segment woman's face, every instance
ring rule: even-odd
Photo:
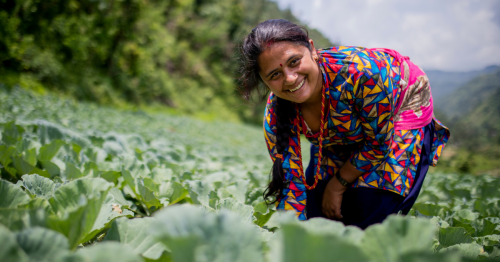
[[[260,68],[259,75],[267,87],[277,96],[283,99],[298,103],[310,103],[321,102],[322,79],[320,70],[316,61],[318,56],[311,40],[309,40],[312,47],[312,51],[303,45],[295,44],[291,42],[280,42],[274,43],[265,49],[258,57],[258,63]]]

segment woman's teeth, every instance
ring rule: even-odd
[[[305,81],[305,79],[303,79],[303,80],[296,88],[288,90],[288,91],[293,92],[294,92],[300,89],[303,85]]]

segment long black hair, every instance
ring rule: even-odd
[[[239,90],[245,100],[250,100],[254,90],[256,89],[262,100],[266,97],[269,90],[265,88],[262,80],[259,75],[258,56],[270,45],[277,42],[287,41],[305,46],[310,50],[312,50],[307,31],[304,27],[299,26],[287,20],[282,19],[266,20],[259,24],[246,36],[240,49],[242,60],[242,66],[240,70],[241,75],[240,79],[240,86]],[[276,149],[278,154],[283,154],[288,147],[291,134],[291,120],[295,115],[295,109],[292,102],[277,97],[277,106],[273,109],[275,110],[277,131],[276,136]],[[264,192],[264,199],[268,200],[274,198],[269,204],[276,202],[280,199],[284,189],[284,174],[282,166],[283,158],[276,158],[271,171],[271,180],[268,186]]]

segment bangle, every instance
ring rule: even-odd
[[[340,168],[335,174],[335,176],[340,183],[344,186],[349,187],[352,183],[347,182],[347,181],[340,176]]]

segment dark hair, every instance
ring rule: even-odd
[[[267,96],[268,88],[259,89],[262,83],[259,73],[258,57],[265,49],[267,47],[273,43],[286,41],[302,45],[311,50],[311,46],[309,42],[308,32],[306,28],[295,24],[287,20],[281,19],[275,19],[271,20],[267,20],[257,25],[245,38],[240,49],[242,64],[240,70],[241,76],[239,79],[240,85],[239,92],[245,100],[250,100],[253,91],[256,89],[263,100]]]
[[[266,20],[259,24],[246,36],[240,49],[243,64],[240,70],[241,75],[240,79],[240,86],[239,90],[244,99],[251,100],[253,90],[257,91],[262,100],[267,96],[268,88],[261,88],[263,82],[259,75],[258,56],[270,45],[277,42],[287,41],[305,46],[311,51],[311,46],[309,42],[308,32],[305,28],[283,19]],[[291,134],[291,120],[295,115],[295,111],[292,102],[277,97],[277,104],[275,108],[277,132],[276,137],[276,149],[278,154],[283,154],[288,147]],[[280,199],[284,189],[284,175],[281,158],[276,158],[271,171],[272,177],[270,182],[264,193],[264,197],[266,201],[271,197],[276,197],[269,204],[276,202]]]

